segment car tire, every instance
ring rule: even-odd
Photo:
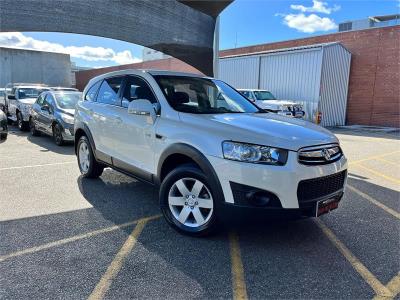
[[[56,145],[61,146],[65,143],[64,142],[62,134],[62,130],[63,130],[61,126],[57,123],[53,126],[53,135],[54,141]]]
[[[190,164],[186,164],[176,168],[169,173],[161,183],[159,195],[160,205],[163,214],[169,225],[179,232],[191,236],[204,236],[215,232],[217,223],[216,216],[215,193],[212,189],[206,176],[197,166]]]
[[[102,173],[104,169],[104,166],[98,162],[96,160],[94,156],[92,148],[88,139],[86,136],[82,136],[78,141],[77,148],[77,156],[79,168],[81,173],[83,177],[88,178],[98,178]]]
[[[40,131],[37,130],[33,120],[31,117],[29,124],[30,126],[30,131],[32,136],[39,136],[41,135]]]
[[[18,112],[17,115],[17,125],[20,131],[27,131],[28,127],[27,123],[29,123],[24,121],[23,122],[23,118],[21,112]]]

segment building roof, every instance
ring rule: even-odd
[[[350,51],[339,42],[329,42],[327,43],[311,44],[309,45],[293,47],[287,48],[283,48],[271,50],[255,52],[232,55],[231,55],[220,57],[222,59],[235,57],[246,56],[257,55],[282,52],[294,51],[310,49],[317,48],[322,48],[336,45],[340,45],[342,47],[347,51],[350,53]]]

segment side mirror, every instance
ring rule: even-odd
[[[128,106],[128,113],[130,114],[142,116],[147,118],[147,123],[151,124],[155,124],[154,123],[156,119],[156,113],[155,109],[153,105],[149,100],[145,99],[138,99],[130,102]]]
[[[41,108],[42,111],[45,111],[49,113],[50,111],[50,109],[48,105],[43,105]]]
[[[16,100],[16,99],[15,95],[10,94],[7,96],[9,100]]]

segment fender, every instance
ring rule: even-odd
[[[155,183],[160,186],[161,182],[161,171],[165,160],[171,155],[176,154],[180,154],[185,155],[189,157],[199,166],[203,173],[207,175],[210,181],[209,183],[212,189],[215,193],[216,199],[220,199],[219,203],[225,203],[224,196],[220,182],[216,173],[210,162],[208,160],[201,152],[192,146],[185,144],[181,143],[177,143],[170,146],[164,150],[160,157],[157,169],[157,174],[155,179]]]
[[[75,137],[74,142],[75,154],[77,154],[77,141],[76,136],[77,138],[76,132],[81,129],[82,130],[86,133],[85,134],[88,138],[91,146],[93,150],[94,155],[96,156],[96,149],[94,141],[91,133],[87,125],[83,123],[80,124],[82,125],[78,127],[74,127],[74,135]]]

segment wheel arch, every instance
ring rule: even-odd
[[[197,149],[187,144],[182,143],[178,143],[170,146],[161,154],[158,165],[157,170],[157,174],[155,180],[156,185],[160,185],[163,180],[168,173],[169,172],[165,172],[165,167],[170,165],[167,164],[172,161],[176,158],[187,158],[181,161],[178,165],[182,165],[182,163],[188,163],[192,162],[196,164],[200,169],[210,180],[210,184],[213,190],[216,194],[217,199],[224,199],[222,188],[220,182],[216,173],[214,169],[208,159]],[[178,166],[175,163],[174,166]]]
[[[94,154],[96,149],[94,141],[91,133],[88,127],[84,124],[84,125],[74,129],[74,145],[75,155],[77,152],[77,145],[79,140],[82,136],[86,136],[88,138]]]

